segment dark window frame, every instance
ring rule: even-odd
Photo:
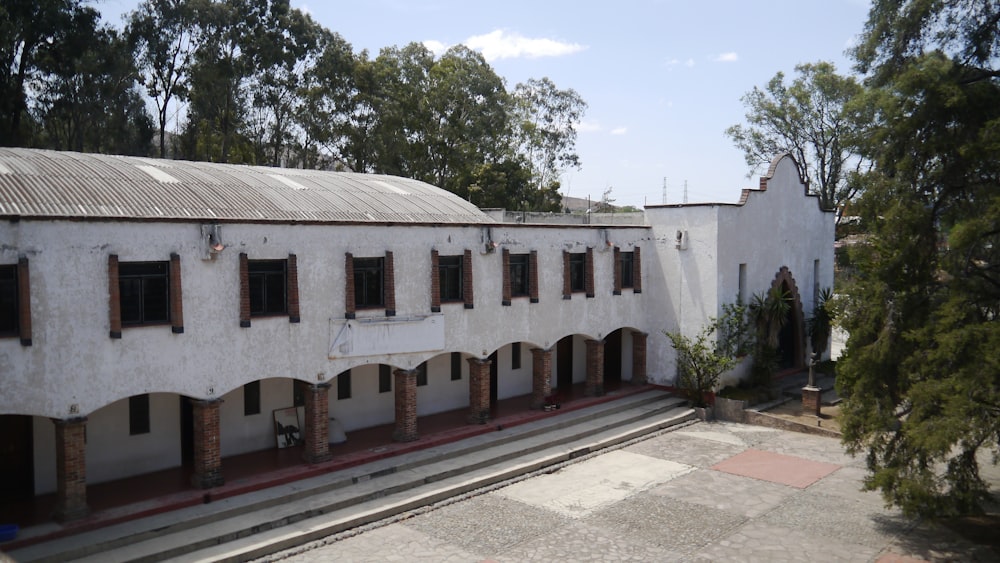
[[[247,270],[250,301],[250,317],[285,316],[289,315],[288,298],[288,259],[250,259],[247,263]]]
[[[350,399],[352,395],[352,372],[350,368],[341,373],[337,377],[337,400],[343,400]]]
[[[386,308],[385,289],[385,257],[353,257],[354,293],[355,309],[381,309]],[[377,297],[372,295],[377,293]]]
[[[16,337],[20,335],[20,323],[18,265],[13,264],[0,265],[0,337]]]
[[[462,361],[461,363],[462,356],[461,352],[451,352],[451,381],[462,380]]]
[[[387,393],[392,391],[392,379],[393,379],[391,366],[384,364],[379,364],[379,393]]]
[[[118,268],[119,299],[121,315],[121,323],[123,327],[149,326],[161,326],[171,323],[170,261],[119,261]]]
[[[509,273],[511,298],[523,297],[530,297],[531,293],[531,265],[530,254],[510,254],[509,259]]]
[[[422,362],[416,369],[416,386],[424,386],[428,385],[428,373],[427,362]]]
[[[261,387],[260,380],[256,380],[243,385],[244,411],[244,416],[257,415],[261,413]]]
[[[464,302],[465,289],[464,286],[464,255],[439,255],[438,260],[439,284],[439,292],[441,303],[459,303]]]
[[[586,265],[586,252],[579,253],[569,253],[569,277],[570,281],[569,286],[571,293],[582,293],[586,292],[586,282],[587,278]]]
[[[134,435],[149,434],[151,431],[150,416],[150,399],[149,394],[142,394],[129,397],[129,435]]]
[[[623,251],[619,253],[619,257],[621,272],[621,289],[633,289],[635,285],[634,280],[634,252],[630,251]]]

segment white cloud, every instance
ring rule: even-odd
[[[625,127],[618,127],[609,132],[613,135],[625,135],[627,132],[627,128]]]
[[[449,46],[439,41],[435,40],[425,40],[422,44],[436,56],[440,56],[446,52]]]
[[[715,62],[725,62],[725,63],[738,61],[739,58],[737,52],[728,52],[717,55],[713,60]]]
[[[468,48],[481,52],[485,59],[489,61],[510,58],[533,58],[562,56],[576,53],[585,49],[585,46],[574,43],[567,43],[545,38],[528,38],[515,33],[502,30],[496,30],[487,34],[470,37],[464,43]]]
[[[693,67],[695,66],[695,62],[693,58],[689,58],[684,64],[688,67]]]

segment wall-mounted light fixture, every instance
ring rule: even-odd
[[[483,254],[493,253],[499,245],[493,241],[492,231],[492,227],[483,227],[481,233],[481,241],[483,245]]]
[[[201,227],[201,235],[203,243],[202,247],[202,260],[209,260],[214,259],[216,255],[226,248],[222,241],[221,232],[221,228],[219,224],[203,224]]]
[[[688,232],[683,230],[677,230],[675,237],[675,248],[679,250],[686,250],[688,245]]]

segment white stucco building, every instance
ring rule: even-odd
[[[398,440],[415,439],[419,415],[468,408],[470,421],[484,420],[495,400],[531,394],[534,406],[582,381],[588,394],[600,394],[608,379],[670,386],[675,379],[674,353],[662,330],[696,331],[725,304],[782,283],[795,297],[793,363],[802,366],[807,352],[803,324],[811,313],[816,288],[832,286],[834,221],[805,190],[789,157],[777,158],[758,190],[746,191],[740,204],[648,206],[641,224],[566,225],[500,222],[452,194],[420,182],[395,177],[0,148],[0,429],[8,459],[0,459],[7,492],[59,493],[59,516],[69,519],[86,512],[85,485],[192,463],[196,487],[221,484],[223,456],[276,447],[273,411],[301,405],[305,420],[298,420],[307,462],[329,456],[327,419],[335,416],[346,431],[394,422]]]

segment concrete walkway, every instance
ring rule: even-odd
[[[568,463],[507,484],[499,485],[270,556],[267,561],[313,562],[334,561],[732,561],[748,562],[847,561],[907,562],[926,561],[998,561],[1000,552],[967,542],[939,526],[905,518],[898,511],[886,509],[877,493],[860,492],[864,461],[848,457],[837,439],[733,423],[697,423]],[[1000,488],[1000,474],[995,466],[984,464],[994,488]]]

